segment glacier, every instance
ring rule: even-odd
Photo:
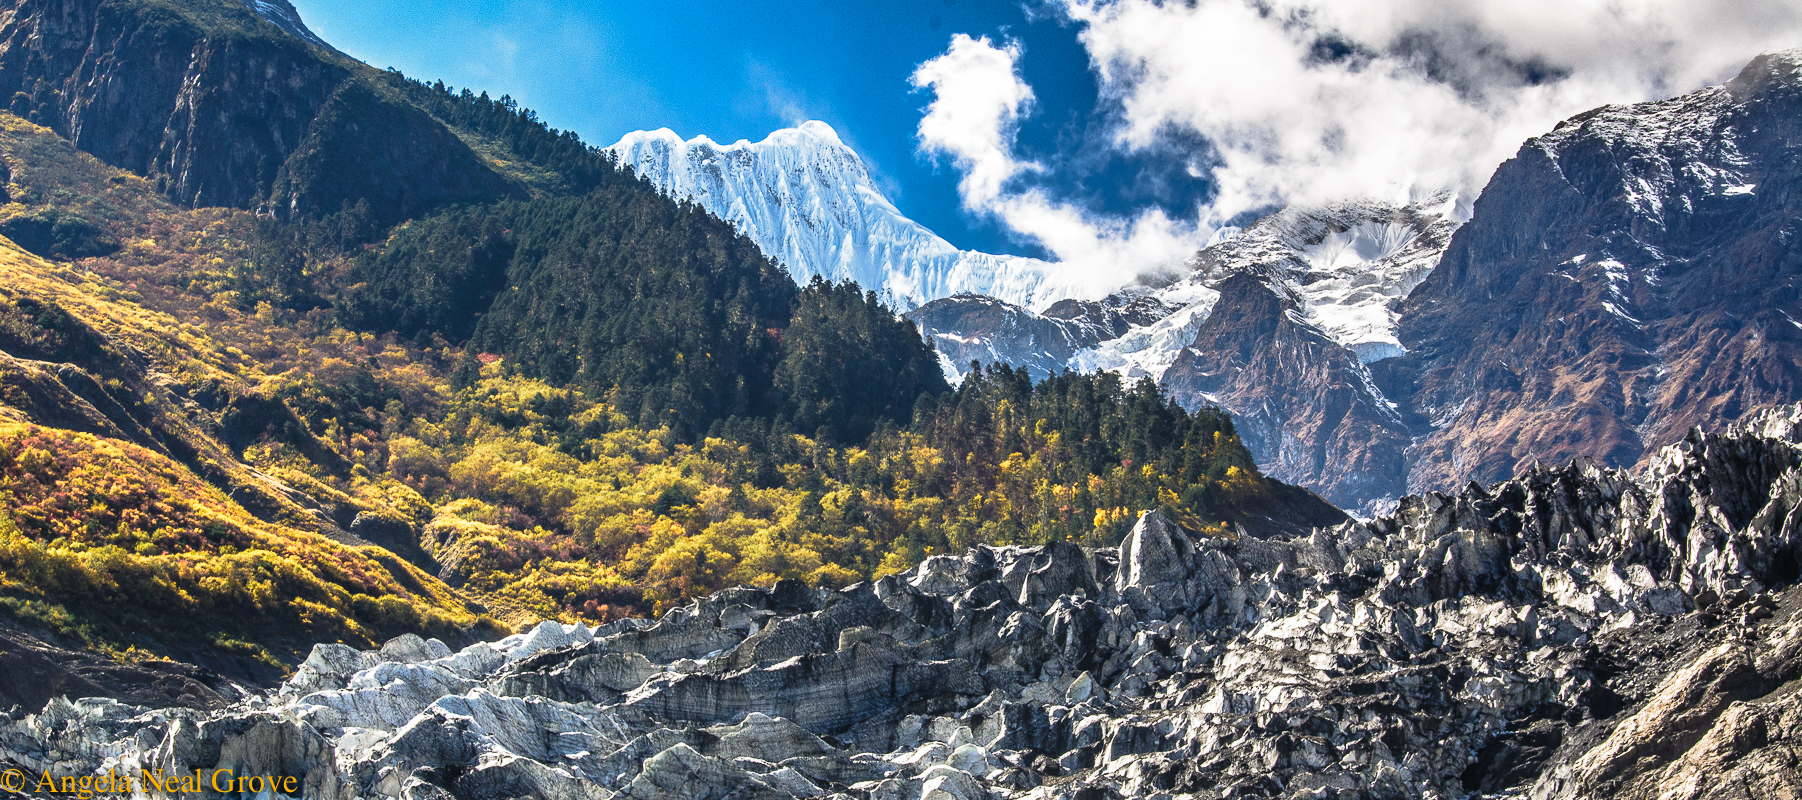
[[[1056,265],[1033,258],[962,250],[902,214],[876,185],[866,164],[826,122],[811,121],[774,132],[760,142],[718,143],[703,135],[684,140],[668,128],[630,133],[606,150],[668,196],[692,201],[734,225],[803,285],[817,275],[831,281],[852,280],[874,292],[895,311],[909,311],[933,300],[961,294],[982,294],[1027,308],[1043,308],[1075,293],[1058,279]]]
[[[1186,265],[1189,274],[1181,279],[1158,287],[1136,286],[1121,290],[1155,300],[1173,310],[1169,315],[1074,355],[1070,366],[1080,371],[1114,370],[1127,377],[1161,378],[1212,312],[1219,295],[1214,287],[1227,277],[1245,271],[1259,272],[1294,302],[1300,321],[1313,327],[1366,364],[1406,353],[1396,335],[1397,303],[1423,281],[1436,264],[1452,233],[1469,215],[1469,200],[1450,193],[1436,193],[1421,201],[1400,204],[1370,199],[1285,208],[1243,229],[1226,228]]]

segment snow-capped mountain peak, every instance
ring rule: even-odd
[[[630,133],[607,149],[669,196],[689,199],[735,225],[803,284],[817,274],[834,281],[850,279],[874,291],[896,310],[909,310],[930,301],[963,293],[985,294],[1028,308],[1044,307],[1066,296],[1050,279],[1051,264],[1034,259],[961,250],[904,215],[877,187],[866,165],[827,122],[813,121],[774,132],[761,141],[721,144],[703,135],[684,140],[668,128]]]

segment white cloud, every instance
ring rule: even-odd
[[[1050,278],[1068,295],[1097,297],[1148,270],[1175,264],[1194,252],[1207,236],[1194,222],[1173,221],[1160,210],[1147,211],[1133,220],[1097,218],[1040,190],[1013,191],[1008,184],[1019,175],[1045,171],[1043,165],[1018,159],[1014,153],[1015,135],[1020,119],[1030,112],[1034,94],[1017,72],[1021,49],[1015,41],[998,47],[988,39],[956,34],[945,53],[920,65],[911,78],[914,85],[935,95],[917,129],[922,151],[949,157],[961,172],[960,193],[966,209],[995,216],[1012,231],[1037,241],[1058,263],[1061,270]]]
[[[954,35],[947,52],[919,65],[910,79],[916,88],[933,90],[935,97],[919,124],[918,133],[924,150],[949,155],[963,174],[959,189],[967,207],[983,209],[1000,197],[1005,183],[1020,172],[1037,169],[1037,165],[1016,161],[1012,153],[1017,122],[1030,108],[1034,94],[1017,73],[1016,64],[1021,52],[1017,41],[998,48],[986,36],[976,40],[962,33]]]
[[[1213,176],[1219,196],[1193,219],[1171,219],[1154,210],[1131,220],[1099,219],[1040,191],[1010,185],[1016,177],[1045,169],[1014,155],[1014,131],[1031,106],[1033,92],[1018,76],[1019,45],[957,35],[946,53],[919,66],[913,81],[938,95],[919,125],[921,150],[950,156],[961,172],[964,204],[1039,242],[1070,267],[1072,282],[1115,286],[1197,250],[1214,227],[1242,212],[1284,203],[1368,196],[1401,199],[1447,188],[1473,197],[1501,161],[1562,118],[1599,105],[1664,98],[1721,82],[1758,53],[1802,45],[1802,4],[1789,0],[1330,0],[1058,0],[1078,24],[1104,99],[1120,108],[1115,144],[1126,150],[1155,147],[1171,130],[1200,135],[1214,151],[1194,154],[1196,172]]]
[[[1274,203],[1323,200],[1351,195],[1448,188],[1472,195],[1526,138],[1544,132],[1565,116],[1599,105],[1662,98],[1725,79],[1758,52],[1802,44],[1802,5],[1786,0],[1408,0],[1202,0],[1189,4],[1134,0],[1065,0],[1106,93],[1126,110],[1118,141],[1128,147],[1145,147],[1167,126],[1198,132],[1217,147],[1219,196],[1211,211],[1215,220]]]

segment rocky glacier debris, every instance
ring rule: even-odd
[[[524,633],[454,651],[439,642],[405,635],[372,652],[322,643],[280,689],[216,710],[135,707],[104,699],[55,700],[39,713],[0,718],[0,760],[34,774],[217,770],[296,776],[310,798],[829,798],[949,800],[996,798],[1739,798],[1794,796],[1802,776],[1802,590],[1802,410],[1791,406],[1715,434],[1694,431],[1636,475],[1583,463],[1534,470],[1495,485],[1405,498],[1392,516],[1284,537],[1200,537],[1149,511],[1117,548],[980,546],[960,556],[933,556],[909,572],[831,592],[795,583],[726,590],[663,615],[591,627],[547,621]]]

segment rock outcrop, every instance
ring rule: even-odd
[[[1572,118],[1524,145],[1516,157],[1501,166],[1476,204],[1475,216],[1453,238],[1440,264],[1403,305],[1400,334],[1410,352],[1391,396],[1428,423],[1411,457],[1410,490],[1504,477],[1537,459],[1559,462],[1581,456],[1620,466],[1636,464],[1697,425],[1719,426],[1765,407],[1802,400],[1802,323],[1797,322],[1798,279],[1802,277],[1802,197],[1795,190],[1802,173],[1795,156],[1802,134],[1802,49],[1757,57],[1728,84],[1662,102],[1603,107]]]
[[[1802,666],[1802,406],[1715,435],[1694,431],[1635,475],[1585,464],[1533,469],[1505,483],[1405,498],[1394,515],[1285,538],[1198,538],[1156,513],[1147,513],[1119,548],[991,547],[929,559],[910,572],[832,592],[795,584],[726,590],[652,620],[626,620],[595,628],[554,623],[459,651],[408,635],[372,652],[322,644],[280,690],[219,709],[144,709],[109,699],[56,700],[41,713],[0,720],[0,758],[35,775],[204,771],[294,776],[310,798],[978,798],[1235,797],[1334,798],[1669,798],[1789,796],[1801,782],[1802,713],[1795,691]]]
[[[284,216],[331,212],[366,199],[376,219],[392,223],[437,204],[483,200],[521,193],[440,122],[400,98],[377,71],[327,47],[303,25],[286,1],[237,3],[232,0],[184,0],[168,3],[100,2],[96,0],[15,0],[0,5],[0,92],[12,112],[50,128],[103,161],[153,180],[171,198],[188,205],[263,208]]]
[[[208,669],[178,662],[154,660],[125,664],[46,641],[9,624],[0,624],[0,709],[41,709],[56,697],[103,697],[146,707],[222,708],[247,693],[240,685]]]

